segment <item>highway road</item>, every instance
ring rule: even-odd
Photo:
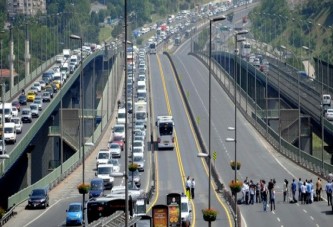
[[[193,226],[201,226],[206,225],[202,218],[201,210],[208,207],[208,171],[203,164],[203,160],[196,157],[199,151],[199,147],[197,142],[187,113],[182,99],[180,95],[180,91],[176,82],[175,76],[170,63],[166,56],[157,54],[157,56],[151,54],[150,61],[152,86],[153,108],[153,117],[160,115],[172,115],[175,121],[176,141],[174,150],[167,150],[155,151],[157,161],[158,173],[158,199],[157,204],[165,204],[167,194],[173,192],[180,193],[185,191],[185,183],[187,176],[195,179],[197,186],[195,190],[196,198],[191,200],[192,208],[192,222]],[[216,194],[212,192],[212,206],[219,211],[218,219],[211,226],[231,226],[231,217],[223,200]]]
[[[244,117],[238,114],[237,121],[237,156],[242,165],[237,177],[243,181],[246,176],[257,182],[261,179],[269,180],[275,178],[277,182],[276,187],[277,195],[275,211],[264,213],[261,204],[249,205],[240,205],[244,223],[248,226],[267,226],[267,222],[271,226],[331,226],[331,208],[327,206],[327,202],[316,202],[310,205],[292,204],[283,202],[282,190],[283,180],[287,178],[290,184],[293,178],[311,179],[316,183],[317,177],[293,163],[279,154],[251,126]],[[234,125],[234,106],[232,102],[220,87],[214,79],[212,81],[212,149],[217,151],[216,167],[226,186],[234,177],[234,171],[232,171],[229,164],[231,160],[234,160],[234,144],[225,142],[226,137],[234,137],[234,132],[227,131],[227,127]],[[208,143],[208,70],[195,58],[187,55],[189,51],[189,42],[187,42],[174,54],[174,58],[177,69],[182,78],[184,89],[189,92],[189,101],[194,115],[200,117],[200,128],[207,145]]]

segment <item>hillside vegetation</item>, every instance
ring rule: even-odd
[[[333,41],[333,0],[317,1],[312,1],[310,0],[301,5],[297,5],[293,8],[291,8],[287,0],[261,0],[261,4],[252,11],[250,15],[250,18],[252,22],[252,30],[256,39],[271,44],[276,47],[284,46],[296,56],[303,56],[303,58],[310,53],[313,57],[318,57],[328,62],[332,63],[333,55],[332,41]],[[308,47],[311,52],[307,53],[303,46]]]

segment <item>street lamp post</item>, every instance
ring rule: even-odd
[[[80,56],[81,60],[80,69],[80,105],[81,109],[80,113],[81,117],[80,121],[80,125],[81,131],[80,129],[79,144],[79,151],[82,146],[82,182],[84,185],[85,181],[85,146],[94,146],[94,144],[92,143],[85,143],[84,140],[84,132],[85,134],[84,127],[84,115],[83,111],[84,107],[83,84],[83,51],[82,47],[83,47],[82,37],[75,35],[71,34],[69,39],[78,40],[80,41]],[[85,221],[85,195],[83,192],[82,197],[82,219],[84,223]]]
[[[211,98],[212,94],[211,83],[211,70],[212,44],[212,23],[219,21],[225,20],[226,18],[225,16],[221,16],[216,18],[210,19],[209,30],[210,35],[209,46],[209,136],[208,155],[207,155],[209,158],[209,178],[208,197],[208,209],[212,208],[211,207],[211,157],[210,159],[211,153]],[[208,226],[211,226],[211,222],[208,222]]]

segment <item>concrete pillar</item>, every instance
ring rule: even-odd
[[[9,57],[8,61],[9,59],[10,76],[10,88],[11,90],[14,86],[14,63],[15,59],[14,50],[14,45],[13,36],[12,27],[10,27],[10,50]]]
[[[27,186],[30,186],[31,184],[31,161],[32,163],[31,158],[31,152],[27,152],[27,163],[28,161],[26,175],[27,182]]]

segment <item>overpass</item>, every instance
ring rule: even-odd
[[[83,116],[80,116],[78,109],[80,100],[72,97],[78,97],[81,70],[79,66],[70,76],[59,91],[55,93],[53,99],[43,109],[39,117],[28,126],[24,125],[27,129],[25,133],[17,141],[15,145],[7,147],[10,158],[3,161],[2,166],[2,175],[0,179],[0,188],[7,188],[1,193],[0,200],[2,207],[9,207],[26,199],[32,188],[50,185],[51,187],[71,172],[80,163],[81,152],[75,152],[83,149],[77,142],[79,137],[79,119],[83,117],[86,128],[84,135],[86,140],[88,139],[93,142],[97,141],[100,134],[107,121],[111,116],[111,107],[116,101],[115,92],[118,88],[121,77],[117,76],[121,70],[121,53],[116,49],[106,49],[94,52],[86,57],[83,61],[83,76],[84,107]],[[38,79],[43,70],[42,69],[46,70],[55,63],[55,56],[31,74],[30,78],[26,78],[23,85],[18,84],[6,93],[6,100],[13,100],[16,94],[19,94],[22,88],[30,85],[34,80]],[[64,129],[60,130],[60,112],[63,112],[63,121],[68,123],[63,124]],[[60,159],[60,148],[64,154],[62,165]],[[84,149],[87,154],[91,149]],[[76,130],[72,129],[76,123]],[[21,193],[14,194],[19,191]],[[11,199],[7,200],[11,195]]]

